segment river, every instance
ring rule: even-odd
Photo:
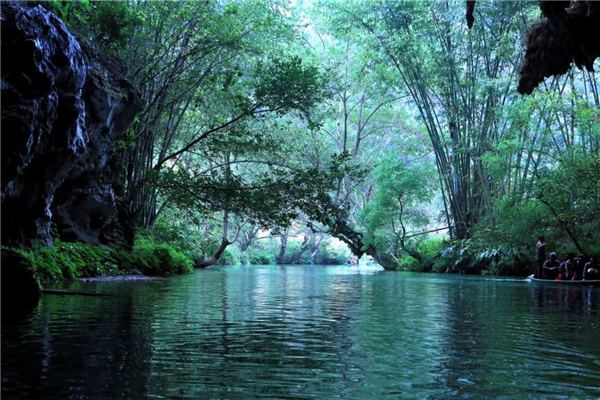
[[[99,281],[58,284],[53,287],[104,292],[113,296],[99,297],[45,295],[37,308],[18,324],[2,325],[2,399],[165,399],[353,399],[542,398],[600,398],[600,288],[573,288],[539,287],[517,279],[381,271],[377,267],[313,266],[223,266],[201,270],[189,275],[139,281]]]

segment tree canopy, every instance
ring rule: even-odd
[[[442,237],[485,252],[493,248],[524,249],[538,233],[544,232],[562,249],[597,255],[600,223],[600,102],[598,81],[587,60],[586,69],[570,69],[542,81],[530,95],[520,95],[518,86],[524,60],[523,40],[541,15],[536,2],[479,2],[470,15],[477,17],[467,25],[464,2],[331,1],[284,2],[278,0],[230,2],[50,2],[45,4],[82,36],[119,58],[127,66],[128,78],[139,91],[143,106],[128,134],[118,143],[121,197],[140,232],[167,225],[202,237],[197,253],[207,256],[234,243],[242,254],[261,236],[278,237],[280,261],[284,259],[288,238],[298,237],[296,262],[306,254],[316,255],[328,236],[343,240],[356,256],[368,253],[389,269],[405,265],[407,259],[424,263],[432,239],[439,254],[443,249]]]

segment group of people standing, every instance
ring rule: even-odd
[[[546,257],[546,244],[544,236],[539,236],[539,240],[536,246],[536,267],[534,277],[537,279],[560,280],[593,280],[600,279],[600,271],[597,264],[597,260],[594,256],[588,259],[582,254],[576,255],[570,252],[564,261],[560,262],[555,252],[549,253],[549,258]]]

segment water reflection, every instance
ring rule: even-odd
[[[375,269],[305,266],[236,267],[211,268],[188,276],[139,282],[87,282],[73,284],[74,288],[114,293],[109,298],[45,297],[31,317],[22,324],[2,327],[2,398],[207,398],[230,399],[272,398],[289,399],[330,398],[365,399],[400,398],[431,399],[518,396],[570,396],[580,398],[600,396],[600,322],[598,316],[599,290],[594,288],[555,288],[533,286],[521,281],[382,272]]]
[[[53,298],[49,295],[37,308],[37,313],[27,325],[18,327],[2,327],[2,387],[3,397],[28,398],[93,398],[100,392],[111,398],[129,398],[132,392],[144,398],[150,369],[149,361],[152,353],[151,312],[141,318],[135,318],[133,311],[136,307],[134,298],[129,296],[120,299],[116,305],[115,301],[86,298],[66,297]]]

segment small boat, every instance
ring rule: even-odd
[[[560,280],[540,279],[534,278],[534,275],[530,275],[527,279],[529,282],[537,284],[545,284],[567,286],[600,286],[600,280]]]

